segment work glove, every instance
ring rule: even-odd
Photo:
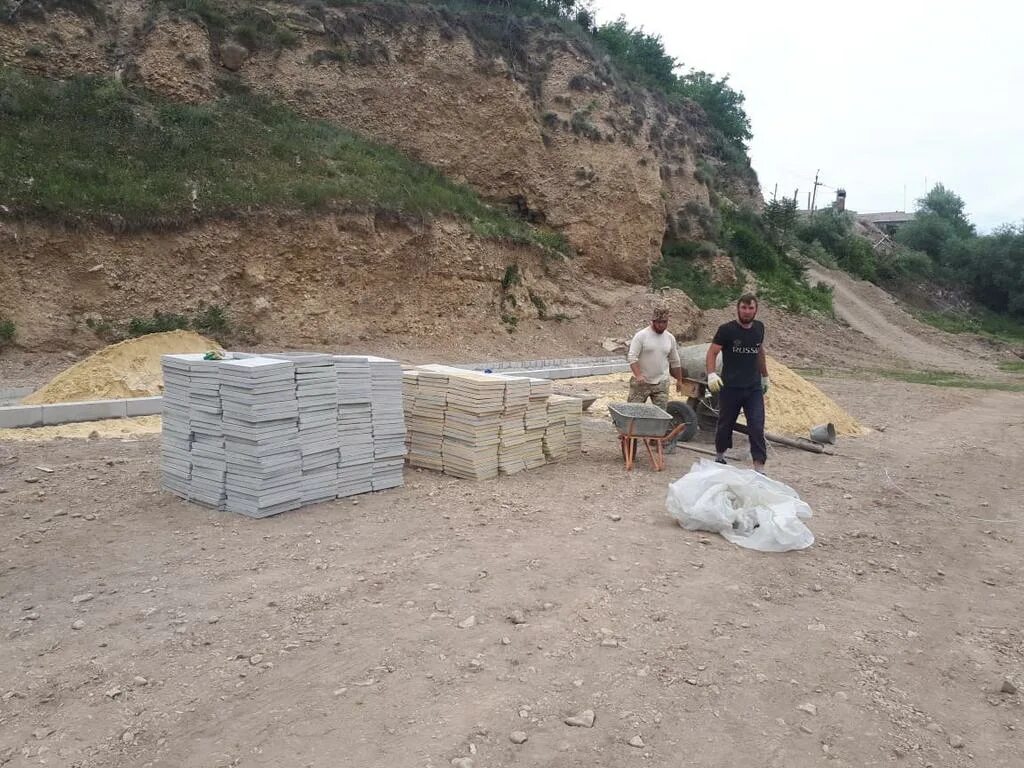
[[[766,394],[769,389],[770,383],[768,376],[761,376],[761,385],[762,393]]]
[[[708,388],[711,392],[717,394],[721,389],[723,385],[723,381],[720,375],[716,372],[711,372],[708,376],[707,380]]]

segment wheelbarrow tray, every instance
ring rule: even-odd
[[[608,407],[613,422],[616,428],[621,434],[639,437],[663,437],[673,429],[675,421],[671,415],[659,407],[651,404],[627,403],[610,403]]]

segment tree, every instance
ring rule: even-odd
[[[963,243],[975,236],[975,229],[964,214],[964,202],[960,197],[940,184],[935,185],[926,196],[918,200],[915,219],[901,227],[896,236],[897,241],[906,246],[926,253],[939,264],[949,267],[955,266],[963,257]]]
[[[677,78],[674,71],[678,65],[677,61],[666,53],[660,36],[645,33],[642,28],[632,29],[621,15],[616,21],[604,24],[596,30],[595,36],[603,45],[625,75],[646,85],[666,91],[674,91],[677,86]]]
[[[969,237],[975,235],[975,226],[969,222],[964,212],[965,202],[956,194],[938,182],[927,194],[924,198],[919,199],[917,213],[921,215],[933,215],[944,221],[948,222],[954,229],[957,235],[961,237]]]
[[[762,216],[764,223],[777,247],[783,247],[789,234],[793,230],[796,223],[798,205],[796,199],[782,198],[777,200],[772,200],[766,204]]]
[[[615,62],[616,66],[626,77],[658,90],[671,97],[690,99],[700,105],[708,116],[710,123],[720,134],[724,147],[723,156],[728,159],[745,152],[745,143],[752,137],[749,119],[743,107],[745,96],[730,86],[728,76],[718,78],[707,72],[693,70],[683,75],[675,74],[683,65],[666,52],[660,36],[645,33],[642,28],[631,28],[623,16],[612,22],[603,24],[594,31],[594,35]]]
[[[1024,224],[1016,227],[1007,225],[997,230],[992,235],[976,238],[969,242],[969,254],[960,270],[962,276],[971,287],[978,300],[994,311],[1009,313],[1024,319]]]
[[[745,98],[742,93],[733,89],[728,83],[729,77],[715,78],[712,74],[701,71],[692,71],[679,78],[679,90],[685,96],[692,99],[702,106],[714,125],[723,135],[729,141],[742,146],[752,138],[750,122],[743,108]]]

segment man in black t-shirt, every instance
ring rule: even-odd
[[[737,319],[721,325],[716,332],[706,357],[706,370],[708,374],[708,388],[719,395],[719,416],[715,439],[717,462],[725,464],[724,452],[732,446],[732,435],[741,409],[745,415],[754,469],[763,473],[767,455],[764,427],[765,418],[764,397],[769,385],[764,344],[765,330],[764,324],[755,319],[758,307],[757,297],[752,294],[745,294],[737,301]],[[717,356],[722,353],[722,375],[716,372]]]

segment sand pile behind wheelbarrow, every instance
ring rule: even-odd
[[[866,429],[821,390],[783,364],[768,356],[768,366],[771,386],[766,399],[766,430],[790,436],[806,437],[813,426],[830,422],[834,424],[838,435],[859,436],[867,433]],[[624,373],[585,378],[572,381],[600,396],[588,411],[588,415],[607,418],[609,402],[622,402],[627,399],[630,374]],[[673,385],[670,391],[670,400],[676,397]]]

